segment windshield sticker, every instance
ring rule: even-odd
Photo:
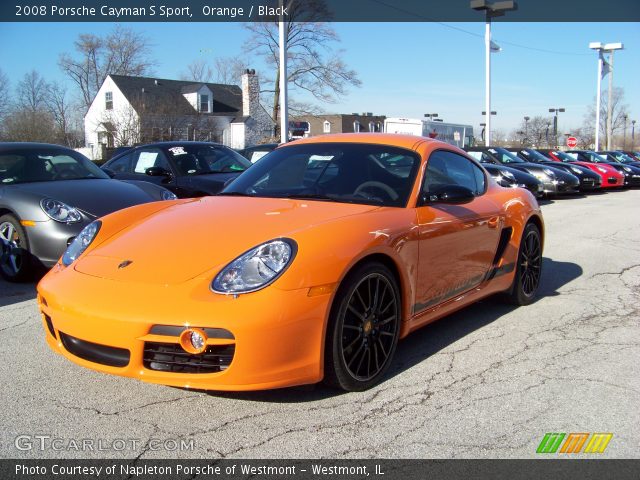
[[[313,155],[308,159],[311,161],[330,161],[335,157],[333,156],[327,156]]]
[[[137,173],[144,173],[149,168],[154,166],[156,158],[157,158],[158,154],[157,152],[141,152],[134,171]]]
[[[187,153],[184,148],[185,147],[180,146],[176,146],[168,149],[174,156],[183,155],[187,154]]]

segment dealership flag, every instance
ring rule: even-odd
[[[602,71],[601,77],[604,78],[607,74],[611,72],[613,68],[612,67],[609,62],[605,59],[603,54],[604,53],[600,52],[600,58],[603,62]]]

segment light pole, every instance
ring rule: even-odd
[[[279,19],[279,77],[280,99],[280,131],[281,143],[288,143],[289,135],[288,108],[288,95],[287,88],[288,84],[287,69],[287,37],[289,27],[288,23],[285,19],[282,13]],[[280,6],[283,7],[283,0],[280,0]],[[285,11],[282,7],[281,11]]]
[[[431,113],[429,114],[425,113],[424,116],[430,120],[432,120],[438,117],[439,116],[438,113]]]
[[[623,141],[623,150],[626,150],[626,135],[627,125],[628,115],[625,114],[623,117],[624,122]]]
[[[525,140],[528,140],[528,122],[530,119],[529,115],[524,117],[525,125]]]
[[[484,125],[486,132],[485,137],[484,135],[483,139],[485,142],[485,146],[489,146],[491,145],[490,130],[490,120],[491,116],[493,116],[497,115],[497,111],[491,111],[489,116],[486,111],[482,111],[481,114],[483,117],[484,115],[486,120],[487,119],[483,125]]]
[[[598,51],[598,71],[597,84],[596,107],[595,145],[595,151],[599,150],[600,109],[601,103],[601,83],[602,77],[608,73],[610,75],[609,80],[608,102],[607,109],[607,126],[606,130],[607,136],[607,150],[611,150],[612,134],[612,111],[613,63],[613,52],[624,48],[623,43],[609,43],[604,45],[600,42],[590,42],[589,48]],[[609,62],[606,62],[604,58],[604,53],[609,53]],[[606,70],[603,68],[606,63]]]
[[[636,120],[632,120],[632,141],[632,150],[635,151],[635,126]]]
[[[480,123],[480,125],[482,128],[481,134],[481,138],[484,142],[485,138],[485,135],[486,123]]]
[[[470,7],[477,11],[484,11],[485,15],[485,82],[486,124],[486,133],[485,143],[488,147],[491,142],[491,120],[489,112],[491,112],[491,61],[490,56],[492,51],[500,51],[499,47],[491,41],[491,18],[505,15],[505,11],[517,9],[517,4],[514,0],[490,2],[487,0],[471,0]]]
[[[553,126],[554,138],[554,142],[557,148],[557,143],[558,121],[558,113],[562,113],[565,112],[565,108],[549,108],[549,113],[554,113]]]

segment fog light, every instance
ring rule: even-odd
[[[190,328],[183,331],[180,336],[180,345],[186,352],[194,354],[198,354],[203,352],[206,348],[207,337],[205,333],[201,329],[195,328]]]

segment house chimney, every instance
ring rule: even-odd
[[[260,108],[259,97],[259,93],[260,89],[258,76],[255,73],[255,69],[246,69],[242,77],[242,94],[243,116],[255,116]]]

